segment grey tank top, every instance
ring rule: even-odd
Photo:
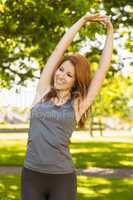
[[[74,109],[73,104],[73,100],[69,99],[64,104],[59,106],[54,104],[53,100],[49,100],[42,103],[39,103],[32,107],[31,112],[30,121],[30,125],[28,133],[27,149],[24,161],[24,166],[29,169],[44,173],[61,174],[70,173],[76,170],[69,149],[70,138],[72,135],[72,133],[76,127],[76,121]]]

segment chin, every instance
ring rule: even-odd
[[[54,88],[56,89],[65,90],[69,90],[70,89],[67,85],[63,84],[62,85],[60,84],[56,84],[56,81],[54,84]]]
[[[55,84],[54,87],[56,89],[64,89],[60,86]]]
[[[63,85],[58,84],[54,83],[54,87],[57,89],[59,89],[63,88]]]
[[[54,88],[58,90],[64,90],[62,91],[68,90],[68,88],[61,86],[56,86],[55,84]]]

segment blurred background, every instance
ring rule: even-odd
[[[23,163],[27,145],[30,111],[30,107],[34,97],[37,84],[42,70],[45,66],[46,61],[65,32],[68,28],[87,12],[91,14],[99,12],[110,16],[112,22],[114,27],[114,46],[112,60],[110,64],[110,68],[104,81],[102,88],[93,105],[84,130],[75,130],[72,136],[70,145],[69,145],[72,158],[77,170],[77,200],[132,200],[133,196],[133,98],[133,1],[125,0],[42,0],[0,0],[0,200],[20,200],[20,187],[21,170]],[[106,34],[106,30],[103,25],[95,22],[88,23],[78,32],[70,46],[65,53],[69,53],[78,51],[87,57],[91,65],[92,75],[97,70],[100,57],[104,45]]]
[[[114,48],[112,60],[110,68],[103,85],[102,89],[93,106],[92,116],[96,118],[100,116],[107,126],[104,127],[131,129],[133,125],[133,52],[133,31],[132,27],[133,23],[133,2],[125,0],[114,1],[103,1],[99,0],[95,1],[79,0],[72,1],[70,0],[60,0],[56,1],[52,0],[48,1],[36,0],[1,0],[0,3],[0,124],[28,123],[29,117],[30,106],[34,98],[36,86],[42,70],[48,58],[54,49],[56,45],[67,29],[83,15],[87,12],[91,14],[98,12],[109,15],[114,26]],[[65,53],[78,51],[85,55],[90,60],[92,72],[94,72],[97,68],[102,49],[104,44],[106,32],[105,28],[101,25],[93,22],[93,23],[85,25],[76,36],[73,42]]]

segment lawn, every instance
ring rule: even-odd
[[[121,168],[129,167],[129,168],[133,167],[133,147],[132,142],[119,142],[107,141],[102,138],[96,138],[86,139],[81,136],[81,138],[75,139],[73,137],[70,147],[70,151],[72,155],[73,160],[77,168],[98,167]],[[77,176],[77,200],[132,200],[133,194],[133,178],[125,178],[121,179],[117,178],[110,178],[79,176]],[[0,139],[0,165],[2,166],[6,165],[7,166],[22,166],[26,149],[27,140],[23,138],[19,139]],[[20,200],[20,174],[0,174],[0,200]]]
[[[70,152],[72,153],[72,157],[75,164],[77,168],[97,167],[118,168],[126,168],[124,167],[132,168],[133,166],[133,147],[132,143],[124,142],[109,142],[99,141],[95,139],[91,139],[90,141],[74,141],[74,139],[70,145]],[[23,163],[24,157],[26,149],[26,142],[25,138],[20,140],[1,140],[0,143],[0,165],[2,166],[6,165],[7,166],[14,166],[12,165],[21,166]]]
[[[82,142],[84,143],[78,142],[74,142],[71,144],[71,148],[70,150],[72,154],[75,165],[79,168],[95,167],[112,168],[132,168],[133,166],[133,145],[132,143],[116,142],[105,142],[91,141],[89,142]]]
[[[133,185],[133,179],[126,179],[108,178],[100,178],[94,177],[78,176],[77,179],[77,200],[126,200],[132,200],[133,194],[133,189],[132,191]],[[4,175],[0,175],[0,200],[20,200],[20,174],[16,175],[12,174]]]

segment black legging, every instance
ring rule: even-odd
[[[21,177],[21,196],[22,200],[76,200],[77,187],[77,183],[76,172],[67,174],[50,174],[37,172],[23,167]]]

